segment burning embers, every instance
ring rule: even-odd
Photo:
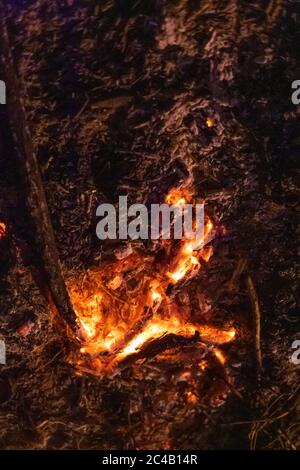
[[[0,222],[0,239],[6,237],[7,235],[7,231],[6,226],[4,222]]]
[[[180,345],[182,351],[194,344],[200,350],[207,348],[221,367],[226,361],[225,355],[217,346],[234,340],[235,332],[233,328],[220,329],[201,322],[201,312],[195,313],[189,302],[178,302],[178,295],[187,289],[186,282],[196,275],[203,264],[208,262],[213,252],[210,242],[214,236],[215,231],[212,221],[206,215],[204,234],[202,241],[189,239],[175,240],[157,240],[148,252],[145,248],[137,250],[124,257],[108,262],[99,269],[91,270],[83,276],[79,282],[70,284],[70,293],[80,326],[82,338],[81,356],[78,365],[79,369],[98,374],[107,373],[117,367],[130,364],[151,357],[161,357],[164,361],[170,351]],[[191,199],[191,193],[176,189],[170,192],[165,200],[167,204],[182,204]],[[198,366],[203,371],[206,366],[201,353]],[[187,399],[192,402],[195,398],[192,393]]]

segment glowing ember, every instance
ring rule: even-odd
[[[192,193],[190,191],[182,189],[183,188],[173,188],[165,198],[165,202],[170,205],[174,205],[179,207],[184,205],[185,204],[190,202],[192,197]]]
[[[203,371],[205,371],[208,365],[208,362],[205,360],[203,360],[198,364],[200,369]]]
[[[192,336],[197,332],[200,334],[200,337],[211,342],[223,344],[232,340],[234,336],[233,331],[224,331],[211,327],[195,325],[191,324],[192,323],[181,324],[179,318],[165,320],[159,319],[155,321],[151,321],[144,331],[134,338],[134,340],[130,343],[119,353],[118,357],[122,358],[130,354],[136,353],[141,346],[151,339],[152,340],[167,334],[174,334],[187,337]]]
[[[138,353],[152,341],[172,335],[176,337],[195,338],[201,342],[216,345],[223,344],[232,341],[235,336],[235,329],[222,329],[204,324],[196,324],[189,321],[190,312],[181,308],[167,295],[167,287],[186,280],[197,274],[203,262],[208,262],[213,253],[212,247],[207,245],[214,236],[214,227],[212,221],[207,217],[205,221],[204,239],[200,240],[187,240],[183,238],[176,246],[175,251],[170,251],[170,243],[162,240],[162,247],[165,251],[165,261],[156,268],[155,255],[146,258],[133,252],[123,260],[117,260],[97,270],[84,273],[81,283],[73,281],[70,286],[70,293],[80,326],[83,343],[80,351],[86,358],[89,367],[98,373],[108,371],[128,357]],[[180,205],[191,201],[192,193],[185,189],[173,189],[165,199],[168,204]],[[225,355],[215,347],[213,352],[221,364],[225,364]],[[193,394],[186,398],[191,403],[198,399]],[[204,370],[207,363],[203,360],[198,366]],[[85,366],[86,361],[83,357],[78,364]],[[128,288],[130,283],[135,287]]]
[[[176,283],[182,279],[188,274],[192,272],[192,271],[197,272],[201,266],[199,259],[200,258],[204,259],[205,263],[209,260],[213,252],[212,247],[207,248],[209,249],[204,248],[204,245],[210,240],[210,236],[213,229],[213,225],[210,219],[208,219],[205,226],[204,235],[204,240],[199,240],[195,239],[193,240],[183,241],[177,257],[177,262],[174,270],[168,273],[168,277],[172,280],[173,283]]]
[[[0,223],[0,239],[6,236],[7,236],[7,232],[5,223],[1,222]]]
[[[115,290],[119,288],[123,281],[122,277],[118,275],[109,283],[108,287],[113,290]]]
[[[188,403],[194,404],[198,402],[198,397],[192,392],[188,392],[186,398]]]
[[[226,358],[223,352],[219,349],[215,348],[214,351],[214,353],[217,358],[222,365],[224,365],[226,362]]]
[[[152,298],[153,302],[161,301],[162,300],[162,296],[157,292],[152,292]]]

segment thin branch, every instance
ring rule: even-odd
[[[261,339],[261,318],[259,302],[256,290],[251,277],[248,275],[246,282],[247,289],[251,302],[253,313],[255,325],[255,350],[257,366],[258,377],[260,378],[262,367]]]

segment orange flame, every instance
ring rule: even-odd
[[[198,271],[201,266],[199,259],[200,258],[204,259],[205,262],[208,262],[213,252],[212,246],[207,249],[203,246],[209,241],[209,238],[212,233],[213,229],[213,225],[210,219],[208,218],[205,226],[204,235],[204,239],[199,241],[198,239],[194,238],[193,240],[183,241],[177,257],[176,265],[172,271],[168,272],[168,276],[174,284],[176,283],[185,277],[189,273],[193,271]]]
[[[165,202],[170,205],[174,205],[179,207],[182,206],[190,201],[192,197],[192,193],[188,190],[181,188],[172,188],[168,194],[165,199]]]
[[[90,356],[92,367],[99,372],[104,372],[108,368],[123,361],[126,357],[136,354],[149,342],[169,334],[187,337],[192,337],[196,334],[205,342],[215,345],[223,344],[233,340],[236,333],[234,329],[224,330],[208,325],[195,324],[187,320],[177,307],[173,305],[165,293],[169,284],[175,284],[193,276],[200,270],[202,261],[208,262],[213,253],[212,246],[206,246],[213,237],[214,229],[212,222],[207,216],[206,220],[203,240],[181,240],[174,254],[170,255],[166,265],[169,269],[162,268],[159,273],[155,273],[154,265],[150,258],[144,259],[139,255],[132,254],[126,260],[119,260],[106,267],[97,271],[86,273],[81,284],[72,282],[70,286],[70,294],[79,323],[84,341],[81,348],[81,353]],[[191,200],[192,195],[191,191],[180,189],[172,189],[166,198],[168,204],[183,204]],[[140,283],[138,290],[131,295],[127,282],[123,282],[128,273],[141,270],[143,265],[142,275],[135,281]],[[221,363],[225,363],[225,355],[215,347],[214,353]]]

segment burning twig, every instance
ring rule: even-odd
[[[5,12],[2,4],[0,8],[2,55],[7,83],[10,83],[10,88],[13,92],[8,93],[7,106],[10,123],[14,132],[14,136],[18,151],[21,170],[26,183],[27,195],[27,203],[36,232],[39,249],[43,259],[45,271],[54,303],[59,313],[72,330],[76,332],[76,317],[65,284],[62,273],[52,225],[47,204],[46,197],[41,176],[36,157],[21,97],[19,91],[19,86],[18,79],[15,73],[7,29],[5,19]]]
[[[166,333],[160,337],[145,343],[141,348],[141,349],[136,352],[124,357],[119,363],[119,367],[127,366],[135,362],[140,359],[149,359],[163,352],[164,351],[175,347],[193,344],[196,344],[200,342],[200,336],[196,333],[189,337]]]

